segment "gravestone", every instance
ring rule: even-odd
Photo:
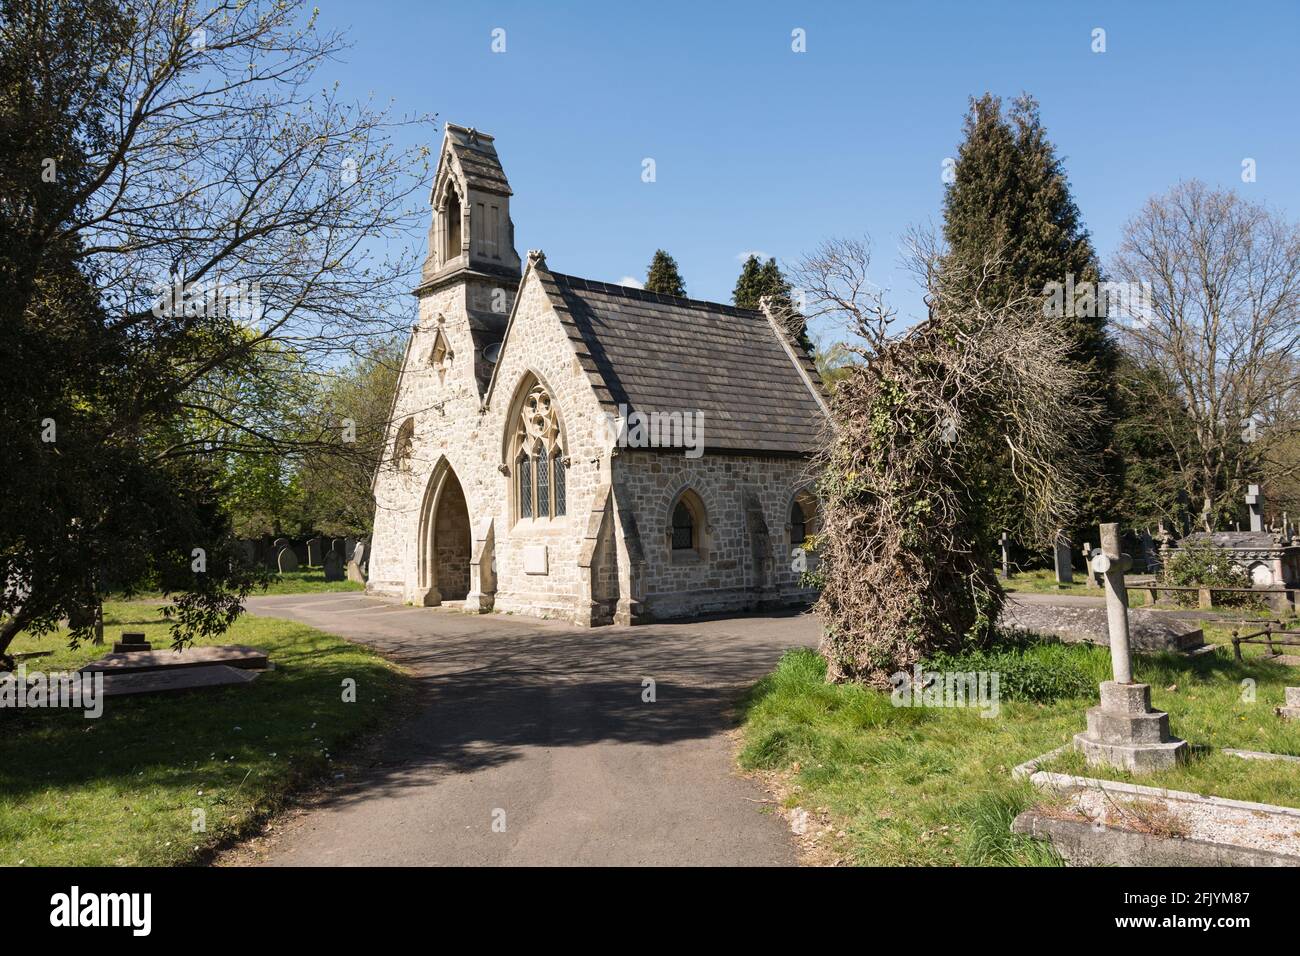
[[[1300,687],[1285,687],[1285,706],[1277,709],[1277,714],[1287,720],[1300,720]]]
[[[348,555],[345,549],[345,543],[343,538],[333,538],[330,543],[330,550],[333,550],[339,553],[342,558],[346,561]]]
[[[256,564],[257,556],[257,543],[249,539],[242,539],[236,542],[236,553],[243,565],[251,567]]]
[[[1251,532],[1263,532],[1263,503],[1258,484],[1251,484],[1245,497],[1245,501],[1249,510]]]
[[[341,552],[337,550],[332,549],[325,554],[323,561],[324,574],[326,581],[337,581],[345,579],[345,564]]]
[[[306,560],[307,567],[316,567],[321,565],[323,556],[322,543],[322,538],[316,537],[309,540],[306,545],[307,549]]]
[[[1000,576],[1004,579],[1009,578],[1009,555],[1008,551],[1009,539],[1008,534],[1004,531],[1000,536],[999,541],[1001,548],[1001,567]]]
[[[1097,587],[1098,583],[1091,568],[1091,558],[1093,549],[1090,542],[1085,542],[1082,549],[1082,553],[1084,561],[1084,577],[1088,587]]]
[[[1058,584],[1069,584],[1073,583],[1071,543],[1062,532],[1058,532],[1055,538],[1054,557],[1056,580]]]
[[[345,560],[349,561],[353,559],[355,550],[357,543],[357,538],[350,536],[344,537],[343,553]]]
[[[151,643],[146,640],[144,632],[122,632],[119,641],[115,642],[112,653],[132,653],[147,652],[152,650]]]
[[[277,568],[281,573],[298,571],[299,567],[299,561],[297,556],[291,548],[285,547],[278,552],[277,559]]]
[[[282,549],[290,547],[290,540],[284,537],[279,537],[274,540],[272,545],[274,554],[278,554]]]
[[[356,544],[352,557],[347,563],[347,579],[359,583],[366,583],[367,575],[365,566],[366,554],[366,545],[363,541]]]
[[[1127,594],[1123,576],[1131,566],[1131,557],[1121,553],[1118,524],[1101,524],[1101,547],[1093,558],[1093,569],[1102,574],[1106,593],[1113,680],[1100,684],[1100,706],[1087,710],[1087,731],[1074,736],[1074,748],[1084,754],[1089,765],[1109,765],[1139,773],[1171,768],[1187,755],[1187,742],[1170,736],[1167,713],[1152,710],[1150,702],[1150,685],[1133,682],[1130,656]]]

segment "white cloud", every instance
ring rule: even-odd
[[[765,262],[772,257],[767,252],[759,250],[752,250],[748,251],[743,251],[735,255],[736,261],[743,263],[751,256],[757,257],[761,262]]]
[[[644,283],[641,281],[631,276],[624,276],[618,280],[618,284],[620,285],[637,289],[644,289]]]

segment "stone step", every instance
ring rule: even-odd
[[[1103,743],[1116,744],[1144,744],[1159,743],[1169,739],[1168,715],[1163,712],[1151,712],[1143,714],[1118,713],[1099,707],[1089,709],[1086,713],[1089,738]]]

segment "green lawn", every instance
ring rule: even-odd
[[[753,688],[745,703],[740,765],[747,770],[773,771],[785,806],[825,812],[831,825],[818,856],[859,865],[1039,865],[1053,861],[1040,845],[1007,832],[1014,814],[1043,798],[1030,784],[1011,780],[1012,767],[1066,743],[1085,727],[1084,710],[1096,703],[1095,694],[1047,703],[1008,700],[1004,689],[1000,716],[985,719],[974,709],[902,708],[893,706],[888,692],[824,683],[825,661],[808,649],[787,652],[776,671]],[[1169,711],[1173,733],[1196,744],[1300,755],[1300,726],[1282,723],[1272,712],[1283,701],[1286,682],[1296,683],[1295,670],[1260,658],[1257,649],[1240,665],[1223,649],[1197,658],[1168,655],[1136,658],[1136,677],[1152,684],[1154,706]],[[1300,767],[1244,760],[1212,753],[1159,777],[1158,784],[1231,797],[1300,806]],[[1023,651],[1024,658],[1048,665],[1053,673],[1077,669],[1092,686],[1110,675],[1107,649],[1081,645],[1044,645]],[[1240,681],[1255,680],[1255,703],[1243,703]]]
[[[371,651],[305,626],[278,620],[245,616],[223,637],[206,643],[243,643],[266,649],[277,668],[243,687],[106,701],[103,717],[87,720],[77,711],[0,711],[0,865],[164,865],[191,862],[222,841],[247,831],[303,781],[331,772],[341,748],[360,734],[390,720],[412,684],[406,674]],[[156,647],[170,643],[158,606],[135,602],[105,604],[106,640],[112,640],[123,628],[145,632]],[[70,671],[108,650],[88,644],[71,651],[61,634],[37,640],[20,635],[13,651],[55,650],[54,656],[26,660],[28,671]],[[346,677],[356,680],[356,703],[343,703],[342,683]],[[206,812],[206,832],[192,832],[196,808]]]
[[[1087,586],[1083,571],[1076,569],[1073,583],[1064,585],[1056,583],[1054,571],[1041,569],[1013,574],[1011,578],[1003,582],[1003,589],[1010,593],[1023,592],[1080,595],[1085,596],[1104,597],[1104,589]],[[1145,605],[1145,594],[1139,590],[1130,590],[1128,594],[1130,607],[1140,607]]]
[[[263,590],[254,590],[249,596],[336,592],[362,592],[366,589],[364,584],[347,580],[337,581],[326,581],[322,568],[306,568],[293,572],[277,572],[273,574],[267,587]],[[162,601],[165,597],[159,592],[147,591],[132,595],[132,600]]]

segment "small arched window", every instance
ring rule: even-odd
[[[547,389],[539,383],[533,383],[525,396],[516,424],[512,459],[515,470],[514,490],[517,504],[517,514],[520,519],[549,519],[566,515],[566,458],[563,448],[558,412]]]
[[[791,502],[789,519],[790,533],[790,542],[792,547],[800,547],[818,531],[818,511],[816,499],[807,491],[801,491],[796,493]]]
[[[454,259],[462,254],[462,215],[460,199],[455,189],[451,187],[448,191],[445,214],[445,227],[446,243],[444,263]]]
[[[408,417],[400,426],[394,443],[393,454],[393,461],[396,467],[402,470],[409,470],[413,453],[414,437],[414,419]]]
[[[689,509],[684,502],[678,501],[673,513],[672,530],[672,547],[674,551],[686,551],[693,550],[695,546],[695,528],[694,519]]]
[[[669,525],[666,536],[668,540],[671,561],[695,561],[703,558],[706,550],[707,526],[703,502],[697,494],[686,488],[675,500],[668,515]]]

